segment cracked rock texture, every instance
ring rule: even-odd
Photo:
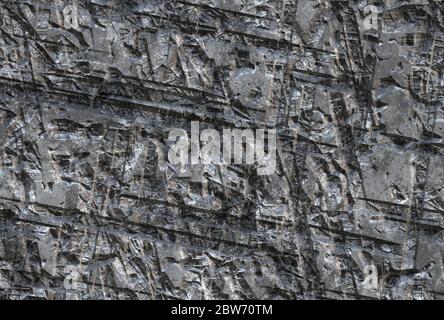
[[[439,299],[444,297],[444,143],[444,2],[436,0],[327,1],[323,0],[102,0],[0,1],[0,297],[6,299]],[[175,127],[190,131],[191,121],[199,121],[202,128],[275,128],[278,134],[277,169],[273,175],[259,176],[254,165],[205,166],[195,165],[182,173],[168,162],[168,132]]]

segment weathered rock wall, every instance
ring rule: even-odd
[[[1,1],[0,6],[0,295],[6,299],[247,299],[437,299],[444,294],[443,232],[444,192],[443,142],[444,134],[444,3],[436,0],[386,1],[224,0],[128,0]],[[199,121],[201,129],[248,128],[276,128],[278,135],[275,174],[261,177],[255,165],[192,165],[182,172],[168,162],[168,134],[173,127],[190,131],[191,121]]]

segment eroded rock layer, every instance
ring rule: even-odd
[[[444,89],[444,3],[439,0],[330,1],[322,0],[127,0],[60,0],[0,1],[0,296],[6,299],[436,299],[444,296],[444,218]],[[256,164],[191,165],[180,171],[168,161],[168,133],[173,129],[191,130],[191,121],[198,121],[201,129],[276,129],[278,137],[275,174],[259,176]]]

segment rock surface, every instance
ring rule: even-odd
[[[179,0],[66,0],[0,1],[0,296],[5,299],[439,299],[444,297],[443,229],[444,197],[444,3],[439,0],[344,0],[338,1],[316,0]],[[190,132],[191,120],[221,133],[224,128],[274,128],[278,133],[275,174],[261,177],[254,165],[193,165],[182,173],[168,162],[168,132],[176,127]]]

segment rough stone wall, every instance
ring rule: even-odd
[[[436,0],[333,1],[319,0],[106,0],[0,1],[0,296],[5,299],[413,299],[436,299],[444,296],[444,165],[443,139],[444,135],[444,2]],[[168,132],[173,128],[190,129],[191,120],[199,121],[202,128],[274,128],[278,131],[277,169],[274,175],[259,176],[255,165],[192,166],[182,173],[168,163]]]

